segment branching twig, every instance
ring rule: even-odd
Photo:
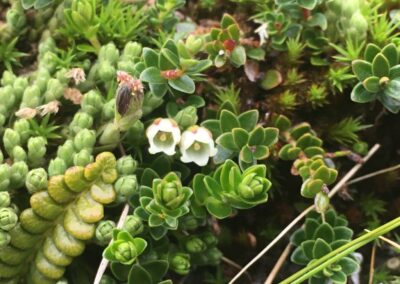
[[[281,231],[275,239],[270,243],[258,254],[248,263],[247,263],[239,273],[233,277],[229,284],[233,284],[244,272],[256,262],[266,253],[281,239],[300,221],[311,211],[316,207],[314,205],[307,208],[294,219],[289,225],[285,227],[285,229]],[[328,197],[331,197],[337,193],[356,173],[376,152],[380,148],[380,144],[375,144],[370,150],[367,155],[363,158],[364,163],[360,163],[355,165],[335,186],[330,192]]]
[[[281,267],[282,267],[290,252],[292,247],[291,243],[289,243],[284,250],[273,268],[264,283],[265,284],[273,284],[273,282]]]

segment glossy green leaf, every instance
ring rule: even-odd
[[[215,198],[211,197],[207,198],[206,207],[210,214],[214,216],[219,219],[223,219],[230,216],[232,213],[232,208],[227,204],[223,203]]]
[[[372,70],[372,64],[366,61],[362,60],[354,60],[352,63],[352,67],[353,71],[356,76],[358,80],[362,81],[369,77],[373,75]]]
[[[362,83],[360,82],[354,87],[351,93],[351,100],[358,103],[365,103],[370,102],[376,99],[376,94],[374,93],[368,92],[364,87]]]
[[[240,124],[238,118],[232,112],[225,110],[224,109],[221,113],[220,118],[220,123],[222,132],[229,132],[234,128],[239,128],[240,126]]]
[[[257,124],[259,117],[259,113],[257,110],[253,109],[254,110],[249,110],[240,114],[238,117],[239,122],[240,126],[249,132],[253,130]]]
[[[157,52],[152,49],[145,47],[143,50],[142,54],[145,64],[146,67],[156,67],[158,70],[158,56]]]
[[[387,45],[382,49],[381,53],[385,56],[385,57],[388,61],[391,68],[392,67],[398,64],[398,52],[396,46],[392,43]]]
[[[379,53],[374,59],[372,63],[372,71],[373,75],[379,77],[379,78],[382,77],[386,76],[387,78],[389,75],[390,69],[390,65],[388,61],[383,54]]]
[[[236,67],[239,67],[245,64],[246,62],[246,52],[244,47],[240,45],[237,45],[233,50],[230,56],[230,60],[232,64]]]
[[[366,48],[364,53],[364,57],[366,61],[371,62],[372,62],[375,57],[381,50],[377,45],[370,43],[369,43]]]
[[[174,80],[168,80],[168,83],[172,88],[181,92],[190,94],[194,93],[195,89],[195,84],[193,80],[188,75],[184,75]]]
[[[379,81],[381,79],[375,76],[370,76],[372,77],[369,77],[362,82],[363,85],[366,90],[371,93],[377,93],[380,89]]]
[[[160,70],[156,67],[147,67],[140,75],[140,80],[146,82],[154,84],[163,84],[167,83],[167,80],[161,76]]]
[[[322,223],[316,230],[313,236],[313,239],[317,239],[320,238],[324,240],[328,243],[330,243],[335,239],[335,235],[334,231],[331,226],[327,223]]]
[[[324,256],[332,251],[329,245],[325,240],[321,239],[317,239],[315,242],[313,250],[313,257],[316,259],[320,258]]]
[[[128,277],[128,284],[134,284],[138,283],[145,284],[153,284],[151,275],[141,266],[137,264],[136,264],[132,266]]]
[[[248,141],[249,137],[249,135],[247,131],[242,128],[234,128],[232,131],[233,138],[234,142],[238,149],[239,149],[246,145]]]

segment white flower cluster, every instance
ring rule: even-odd
[[[209,158],[214,156],[217,152],[211,132],[205,128],[195,125],[190,127],[182,133],[177,124],[173,119],[165,118],[158,118],[147,128],[146,133],[150,146],[148,151],[152,154],[154,154],[162,152],[168,155],[174,155],[176,152],[175,148],[179,144],[181,155],[181,161],[185,163],[193,162],[200,166],[205,166],[208,162]]]

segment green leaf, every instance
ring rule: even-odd
[[[149,86],[151,91],[156,97],[160,98],[164,96],[168,90],[168,86],[166,82],[165,83],[159,84],[151,84],[150,82]]]
[[[251,149],[248,145],[245,145],[240,151],[239,156],[240,160],[241,160],[246,163],[253,163],[254,157],[253,158],[253,153]]]
[[[240,126],[240,124],[238,118],[231,112],[227,110],[223,110],[221,113],[220,118],[220,123],[222,132],[229,132],[234,128],[239,128]]]
[[[352,66],[353,72],[356,76],[358,80],[362,81],[369,77],[373,75],[372,72],[372,67],[371,63],[368,62],[363,60],[355,60],[352,62]]]
[[[233,134],[230,132],[220,135],[216,140],[216,143],[222,146],[227,149],[235,151],[235,150],[239,150],[234,140]]]
[[[365,103],[370,102],[376,99],[376,95],[375,93],[371,93],[366,90],[363,85],[362,82],[360,82],[354,87],[351,93],[351,100],[358,103]]]
[[[306,239],[312,239],[314,235],[315,232],[319,226],[319,222],[312,218],[307,218],[305,222],[305,235]]]
[[[266,146],[270,147],[278,141],[279,132],[278,128],[270,127],[266,127],[268,128],[264,128],[264,140],[262,144]]]
[[[240,45],[237,45],[233,50],[230,56],[230,60],[232,64],[236,67],[239,67],[245,64],[246,62],[246,52],[244,47]]]
[[[236,24],[237,24],[234,18],[230,15],[226,13],[225,13],[222,18],[221,21],[221,28],[226,29],[231,25]]]
[[[179,67],[180,62],[179,61],[179,57],[169,50],[170,49],[162,48],[159,57],[158,65],[161,70],[167,70],[178,69]]]
[[[398,64],[398,52],[396,46],[392,43],[387,45],[382,49],[381,53],[385,56],[385,57],[388,61],[391,68],[392,67]]]
[[[393,80],[391,80],[385,88],[384,91],[385,95],[389,96],[397,100],[400,100],[400,77],[399,79]]]
[[[145,284],[152,284],[152,278],[150,274],[141,266],[137,264],[136,264],[132,266],[128,277],[128,284],[134,284],[138,283]]]
[[[240,31],[238,27],[238,26],[233,24],[233,25],[228,26],[228,33],[231,39],[236,40],[234,41],[239,41],[240,39]]]
[[[249,58],[259,61],[263,61],[265,58],[266,53],[264,49],[260,48],[249,48],[246,53]]]
[[[205,176],[202,174],[196,174],[193,179],[193,185],[192,185],[195,198],[196,198],[200,205],[204,205],[207,197],[209,196],[209,194],[203,180]]]
[[[207,198],[206,207],[209,213],[219,219],[223,219],[230,216],[232,213],[232,209],[229,205],[222,202],[212,197]]]
[[[302,242],[306,240],[306,237],[305,230],[301,228],[301,229],[296,230],[291,236],[290,238],[290,242],[295,246],[300,246]]]
[[[372,77],[369,77],[362,82],[363,85],[366,90],[371,93],[376,93],[380,90],[379,79],[379,78],[375,76],[370,76]]]
[[[359,269],[359,265],[356,261],[349,257],[342,257],[338,262],[338,264],[342,267],[342,271],[347,275],[353,274],[355,272]]]
[[[126,281],[128,277],[130,270],[131,266],[129,265],[124,265],[118,262],[111,262],[110,267],[113,274],[117,279],[118,280],[122,281]]]
[[[232,131],[233,138],[234,142],[238,149],[239,149],[246,145],[248,141],[249,137],[249,135],[247,131],[242,128],[234,128]]]
[[[143,49],[143,57],[145,64],[146,67],[158,67],[158,56],[157,52],[152,49],[145,47]]]
[[[167,79],[166,79],[162,77],[159,69],[155,67],[147,67],[140,75],[140,80],[146,82],[154,84],[163,84],[167,83]]]
[[[324,256],[332,251],[331,248],[327,242],[322,239],[317,239],[315,242],[313,250],[313,256],[315,260]]]
[[[85,44],[80,44],[78,45],[77,46],[77,50],[89,53],[95,53],[97,52],[96,48],[91,45]]]
[[[140,184],[143,185],[150,187],[152,187],[153,180],[159,178],[159,175],[154,170],[150,168],[146,168],[143,172],[142,176],[141,177]]]
[[[255,159],[260,160],[266,159],[269,155],[269,148],[267,146],[261,145],[255,146],[255,149],[253,151],[253,155]]]
[[[207,190],[211,195],[215,195],[219,196],[223,191],[223,189],[220,184],[217,180],[210,176],[205,176],[204,181],[205,187],[206,185]]]
[[[319,27],[323,30],[326,30],[328,25],[327,19],[325,15],[321,13],[315,13],[307,20],[307,24],[312,27]]]
[[[317,0],[298,0],[299,7],[300,5],[301,7],[309,10],[313,10],[315,7],[317,3]]]
[[[335,236],[334,231],[331,226],[327,223],[322,223],[317,229],[314,234],[312,239],[316,239],[320,238],[324,240],[328,243],[330,243],[334,240]]]
[[[261,87],[266,90],[269,90],[274,88],[278,86],[282,83],[283,79],[281,73],[278,71],[273,69],[266,72],[261,82]]]
[[[188,75],[184,75],[174,80],[168,80],[168,83],[172,88],[181,92],[190,94],[194,93],[195,89],[195,84],[193,80]]]
[[[265,134],[264,129],[262,126],[257,126],[250,134],[249,142],[247,143],[251,146],[256,145],[262,145],[265,138]]]
[[[304,265],[308,264],[309,260],[305,255],[304,252],[301,247],[297,247],[292,254],[290,259],[291,259],[292,262],[299,265]]]
[[[345,273],[341,271],[335,271],[331,277],[329,278],[336,284],[346,284],[347,282],[347,277]]]
[[[366,48],[364,53],[364,57],[366,61],[371,62],[372,62],[375,57],[381,50],[377,45],[370,43],[369,43]]]
[[[177,56],[179,55],[178,49],[175,43],[172,39],[170,39],[166,41],[163,47],[163,49],[167,49]]]
[[[150,227],[156,227],[160,226],[164,223],[164,219],[163,219],[157,215],[153,214],[151,214],[148,221]]]
[[[400,77],[400,65],[395,65],[397,66],[392,67],[390,70],[389,78],[392,80]]]
[[[164,260],[153,260],[149,262],[147,262],[142,264],[142,266],[151,276],[153,283],[157,283],[163,278],[166,273],[168,269],[168,261]]]
[[[390,66],[388,61],[383,54],[379,53],[374,59],[372,63],[372,71],[374,76],[380,77],[384,77],[384,76],[388,77],[389,75],[390,70]]]
[[[353,235],[353,231],[347,227],[343,226],[338,226],[340,227],[336,227],[333,229],[335,237],[335,240],[341,240],[339,239],[347,240],[351,240],[351,239]]]
[[[219,137],[221,133],[220,124],[219,120],[215,119],[209,119],[207,120],[202,122],[201,125],[202,126],[208,129],[212,134],[213,138],[215,138]]]
[[[249,132],[253,130],[257,124],[259,118],[259,114],[258,110],[252,109],[254,110],[249,110],[240,114],[238,117],[239,122],[241,127],[248,131]]]
[[[24,9],[30,9],[32,6],[33,8],[33,6],[35,2],[35,0],[21,0],[21,3]]]
[[[313,240],[307,240],[301,243],[301,247],[303,251],[305,256],[310,260],[313,259],[313,250],[315,243],[315,241]]]

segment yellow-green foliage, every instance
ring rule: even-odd
[[[112,153],[104,152],[97,156],[95,162],[83,167],[73,167],[68,169],[64,175],[50,177],[47,190],[38,192],[31,196],[30,201],[31,207],[23,211],[20,216],[20,223],[10,232],[11,238],[10,244],[0,250],[0,279],[11,279],[15,280],[22,279],[24,283],[35,283],[39,284],[54,283],[63,276],[66,267],[72,262],[73,258],[81,254],[85,248],[85,242],[93,237],[95,230],[95,224],[103,218],[104,212],[103,205],[113,202],[116,196],[113,185],[118,176],[116,168],[116,159]]]

